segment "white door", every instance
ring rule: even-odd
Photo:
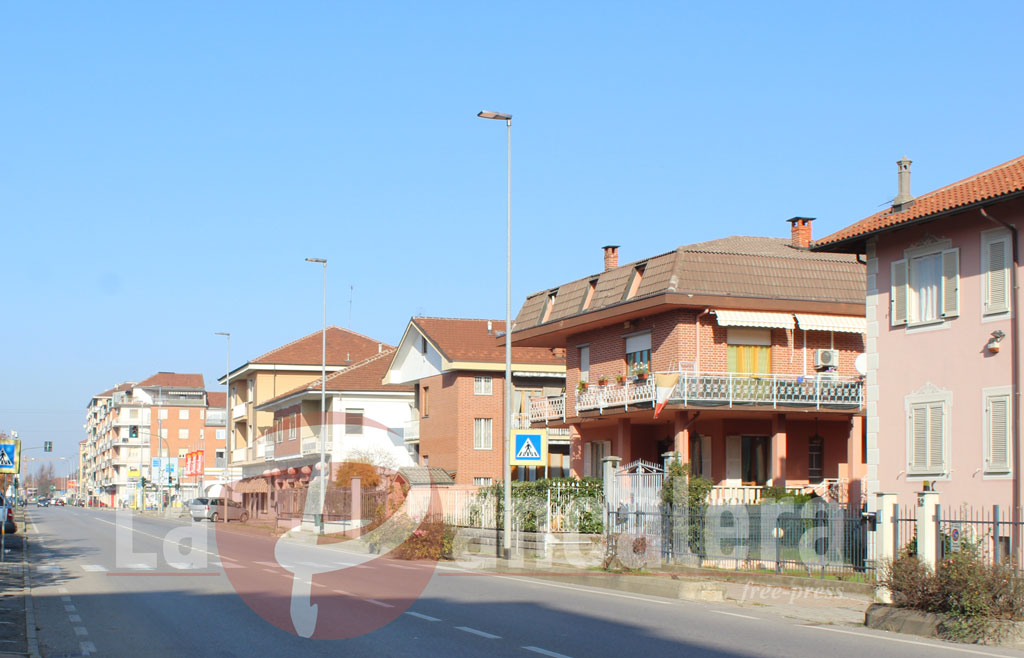
[[[726,436],[726,480],[725,484],[728,486],[742,486],[742,436]]]

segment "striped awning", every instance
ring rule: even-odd
[[[843,316],[797,313],[796,317],[799,327],[806,331],[825,331],[862,334],[866,333],[866,318],[859,316]]]
[[[233,491],[240,493],[268,493],[270,490],[269,484],[266,479],[260,477],[249,479],[239,481],[233,488]]]
[[[793,314],[789,313],[754,311],[722,310],[715,309],[715,312],[719,326],[734,327],[748,327],[793,329],[794,325]]]

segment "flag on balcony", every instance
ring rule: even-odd
[[[679,374],[655,374],[655,381],[656,391],[654,417],[657,418],[666,404],[679,379]]]

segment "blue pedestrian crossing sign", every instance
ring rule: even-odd
[[[548,449],[546,430],[513,430],[510,445],[510,464],[524,466],[546,466]]]
[[[20,473],[20,440],[16,439],[0,438],[0,474],[16,474]]]

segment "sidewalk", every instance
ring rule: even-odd
[[[25,516],[22,508],[15,511],[18,528],[18,534],[4,536],[5,551],[3,556],[4,560],[0,565],[0,626],[5,632],[0,637],[0,658],[15,656],[30,656],[26,621],[30,600],[26,586],[26,559]]]

